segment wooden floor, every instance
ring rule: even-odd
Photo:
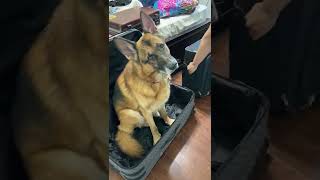
[[[271,146],[269,150],[270,160],[265,162],[264,166],[258,174],[257,180],[319,180],[320,178],[320,107],[318,104],[317,106],[307,111],[303,112],[272,116],[269,123],[269,129],[271,140]]]
[[[211,180],[211,96],[195,100],[196,104],[195,111],[186,124],[175,138],[151,172],[147,179],[150,180]],[[116,172],[109,168],[110,173],[109,178],[111,180],[118,180],[122,179]],[[178,73],[174,78],[175,83],[180,84],[181,82],[181,73]]]

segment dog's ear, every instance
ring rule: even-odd
[[[136,60],[137,58],[137,51],[135,47],[135,43],[126,39],[119,37],[117,37],[113,40],[116,46],[125,57],[129,60]]]
[[[158,32],[157,31],[157,28],[153,20],[150,16],[146,14],[142,11],[140,13],[141,23],[142,21],[143,32],[154,33]]]

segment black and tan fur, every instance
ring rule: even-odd
[[[100,0],[62,0],[55,10],[47,26],[39,36],[23,59],[18,85],[18,90],[13,113],[16,144],[22,156],[30,180],[106,180],[108,176],[107,154],[108,104],[107,72],[106,33],[106,19],[104,1]]]
[[[170,93],[170,83],[169,79],[170,75],[178,66],[177,61],[170,54],[169,48],[166,46],[165,41],[157,32],[156,26],[151,18],[142,12],[141,17],[144,33],[140,39],[136,43],[120,38],[114,40],[119,50],[126,56],[129,61],[121,74],[117,80],[113,101],[120,122],[116,136],[116,140],[121,150],[130,156],[135,157],[140,157],[143,153],[143,149],[136,139],[132,137],[133,132],[136,127],[149,127],[152,133],[154,145],[158,142],[161,136],[153,119],[153,114],[159,114],[167,124],[171,125],[175,121],[169,118],[165,109],[165,104],[168,100]]]

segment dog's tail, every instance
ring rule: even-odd
[[[118,145],[123,152],[128,155],[132,157],[138,158],[142,156],[143,152],[144,154],[143,148],[135,138],[130,134],[126,132],[119,130],[118,131],[116,135],[116,140],[118,144]]]

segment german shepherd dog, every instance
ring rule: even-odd
[[[170,95],[170,82],[169,78],[171,73],[178,68],[178,64],[175,58],[170,55],[170,51],[165,42],[164,38],[160,36],[154,22],[151,17],[142,12],[140,15],[144,32],[141,38],[135,43],[122,38],[115,38],[114,41],[117,47],[120,51],[129,61],[123,71],[118,78],[115,87],[113,99],[114,106],[120,122],[116,136],[117,143],[122,151],[126,154],[132,157],[140,157],[144,153],[141,144],[139,144],[137,140],[133,138],[133,132],[136,127],[150,127],[153,138],[153,143],[156,144],[159,140],[161,136],[154,121],[153,115],[159,114],[169,126],[175,121],[167,116],[165,105]]]
[[[46,28],[42,31],[25,56],[22,63],[17,85],[18,89],[13,112],[14,127],[16,144],[24,163],[25,168],[30,180],[106,180],[108,176],[107,154],[108,104],[107,72],[106,29],[106,18],[104,0],[62,0],[55,9]]]

